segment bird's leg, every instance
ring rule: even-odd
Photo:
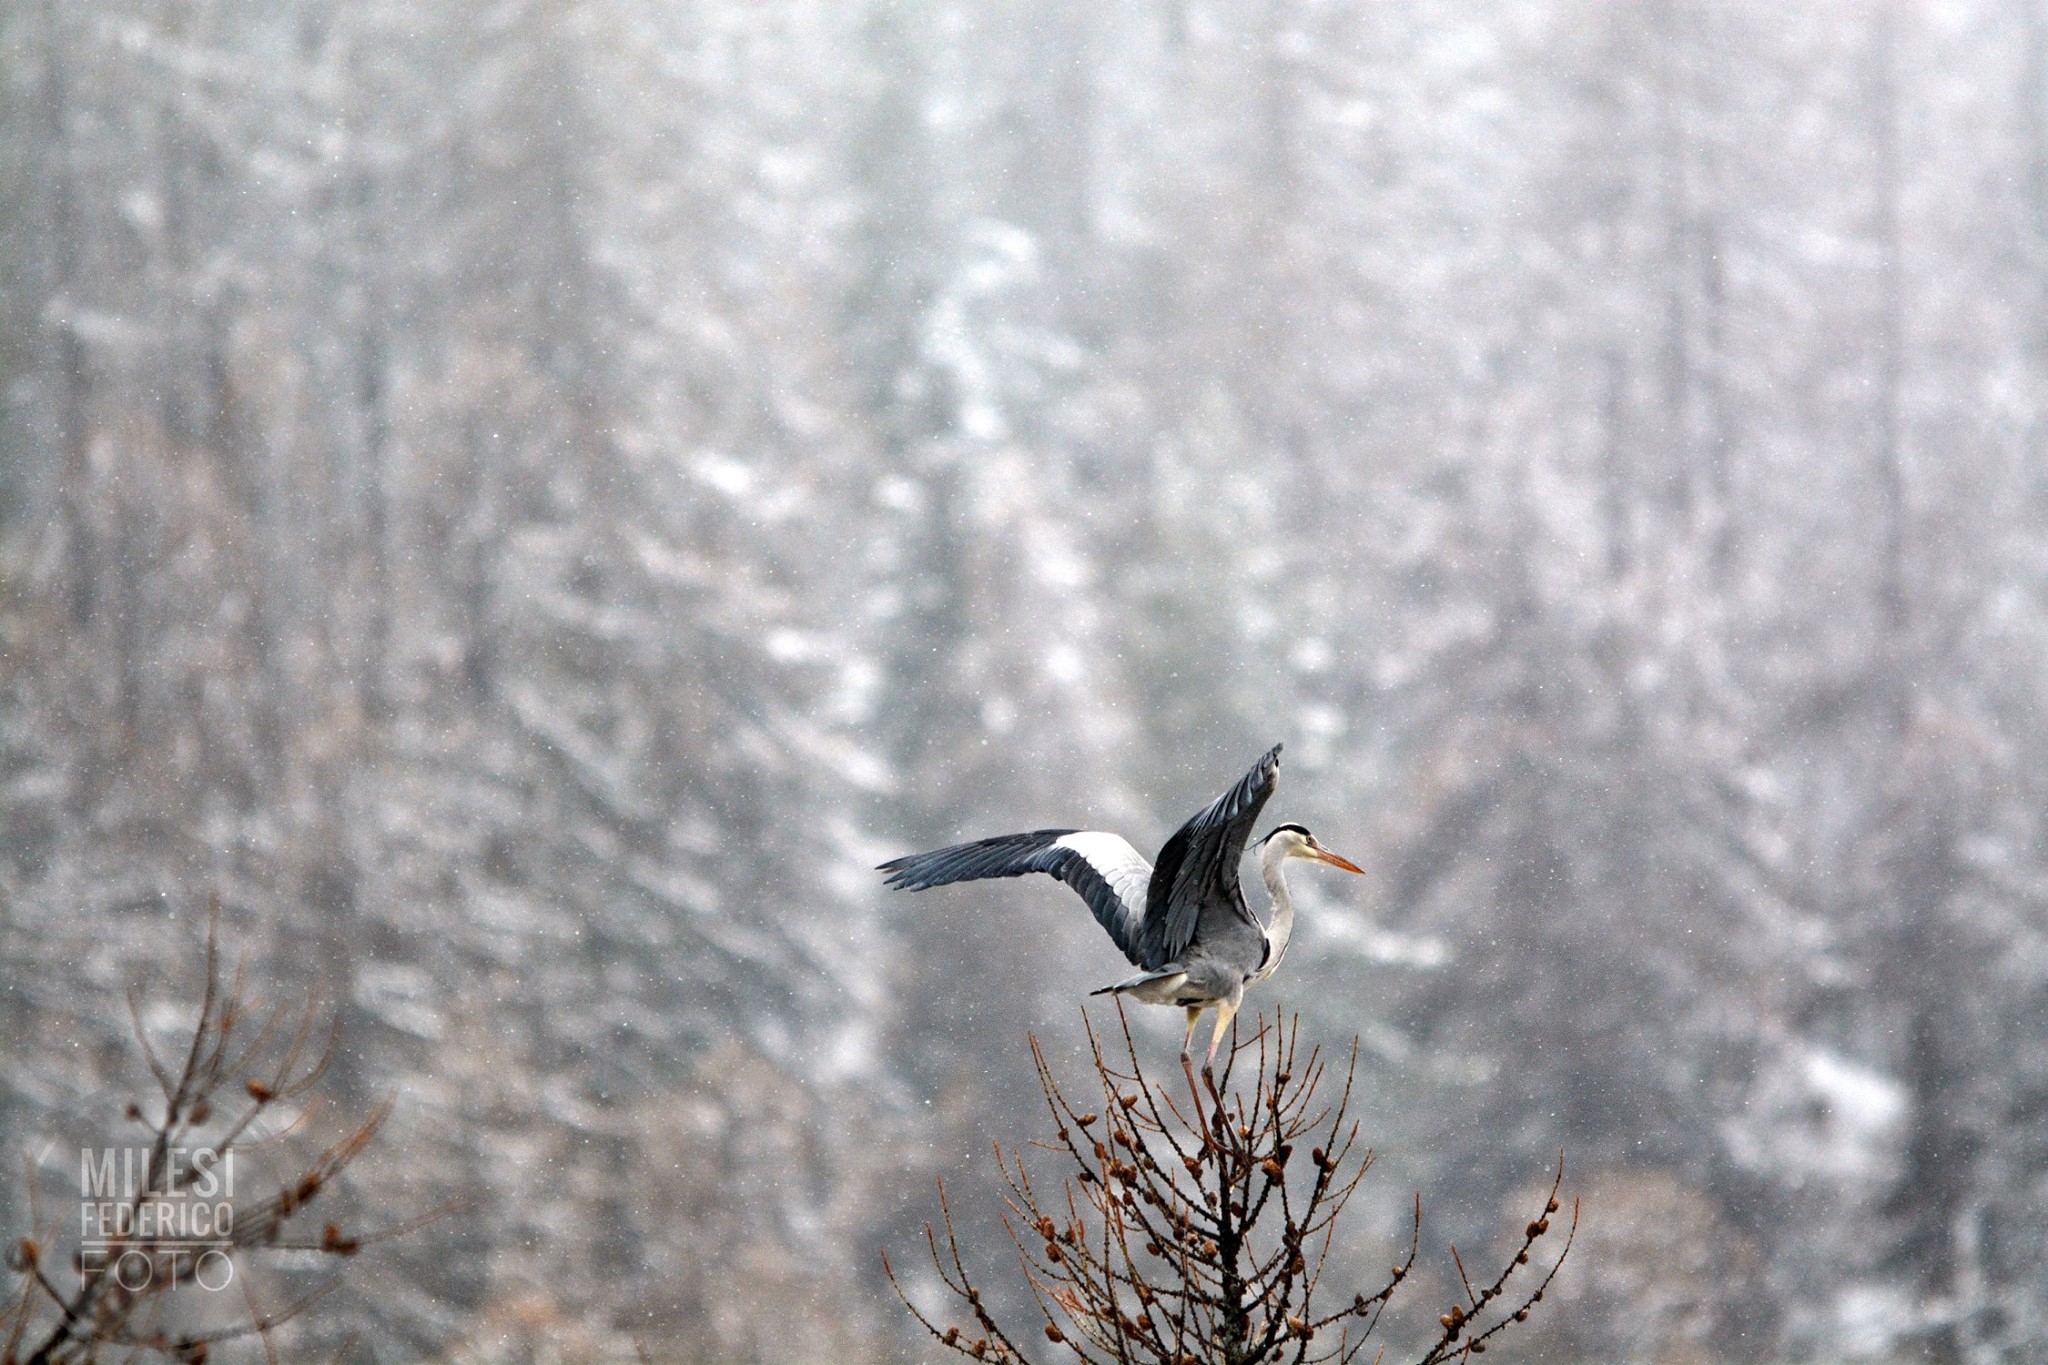
[[[1230,1026],[1239,1007],[1237,1001],[1226,1000],[1218,1002],[1216,1024],[1203,1069],[1205,1074],[1212,1073],[1215,1056],[1222,1038]]]
[[[1184,1063],[1191,1060],[1192,1039],[1202,1011],[1200,1006],[1187,1006],[1185,1010],[1187,1022],[1181,1054]]]

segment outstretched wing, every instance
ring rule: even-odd
[[[889,873],[886,885],[914,891],[966,880],[1019,876],[1038,871],[1056,877],[1080,894],[1112,939],[1132,962],[1142,965],[1137,952],[1152,867],[1123,837],[1107,832],[1051,829],[995,837],[901,858],[880,865],[879,870]]]
[[[1276,744],[1228,791],[1182,826],[1167,842],[1152,873],[1134,962],[1153,969],[1177,960],[1194,937],[1203,904],[1216,899],[1257,927],[1244,902],[1237,872],[1249,834],[1275,786],[1282,745]]]

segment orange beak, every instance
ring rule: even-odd
[[[1337,854],[1317,846],[1311,852],[1311,856],[1317,860],[1353,873],[1363,874],[1363,869]]]

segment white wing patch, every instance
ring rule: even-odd
[[[1152,866],[1123,837],[1112,833],[1097,831],[1078,831],[1056,840],[1057,846],[1071,849],[1096,870],[1116,893],[1133,925],[1143,918]]]

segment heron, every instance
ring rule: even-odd
[[[1118,834],[1096,830],[1050,829],[996,836],[881,863],[890,887],[916,891],[962,881],[1046,873],[1075,890],[1139,973],[1092,992],[1185,1009],[1187,1025],[1181,1059],[1189,1063],[1195,1030],[1204,1010],[1216,1009],[1215,1028],[1203,1066],[1211,1070],[1219,1044],[1240,1007],[1246,988],[1272,977],[1287,950],[1296,913],[1283,868],[1296,857],[1362,874],[1362,868],[1323,847],[1306,827],[1291,822],[1275,826],[1256,846],[1272,910],[1264,923],[1248,907],[1239,882],[1239,867],[1252,829],[1275,786],[1283,744],[1275,744],[1236,784],[1184,824],[1162,847],[1156,867]]]

